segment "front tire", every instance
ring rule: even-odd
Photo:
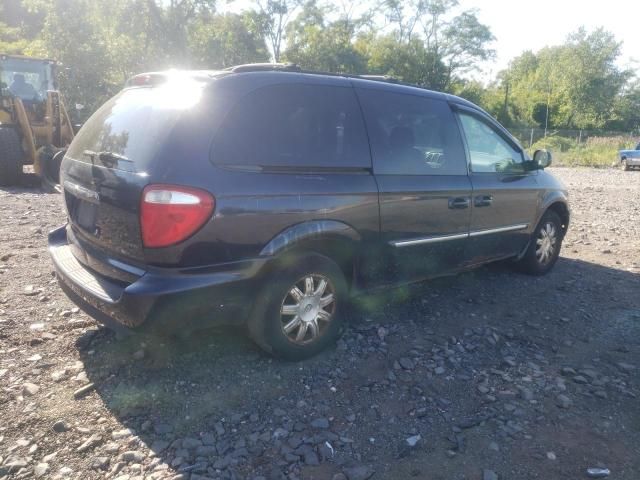
[[[527,274],[538,276],[548,273],[553,267],[558,259],[564,234],[561,220],[558,214],[549,210],[543,216],[533,234],[529,245],[524,255],[516,264],[519,270]]]
[[[248,324],[250,336],[259,346],[272,355],[289,360],[301,360],[314,356],[335,342],[342,332],[344,314],[347,301],[348,288],[343,273],[335,262],[321,255],[311,254],[297,256],[284,267],[278,268],[266,279],[266,285],[259,296]]]
[[[628,171],[630,170],[630,166],[628,165],[627,160],[623,158],[621,161],[621,169],[624,171]]]
[[[23,154],[19,137],[13,129],[9,128],[0,128],[0,186],[8,186],[17,185],[20,181],[22,173],[23,161]]]

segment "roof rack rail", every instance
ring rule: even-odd
[[[268,71],[294,72],[299,73],[320,75],[349,78],[368,80],[412,86],[419,88],[424,88],[419,86],[405,83],[395,77],[388,75],[362,74],[363,75],[353,74],[307,70],[294,63],[253,63],[229,67],[223,70],[236,73]]]
[[[364,75],[353,75],[353,77],[368,80],[379,81],[393,83],[398,83],[401,81],[400,80],[394,77],[387,75],[362,74]]]
[[[302,70],[299,66],[293,63],[254,63],[250,64],[245,64],[226,68],[226,70],[236,73],[250,72],[261,71],[280,71],[301,72]]]

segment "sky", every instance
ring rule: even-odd
[[[480,21],[489,26],[496,40],[491,47],[497,52],[495,60],[482,65],[481,79],[487,80],[506,67],[510,60],[526,50],[536,51],[544,47],[563,43],[569,33],[573,32],[583,25],[590,31],[600,26],[615,34],[617,40],[623,42],[620,66],[640,69],[640,0],[526,0],[460,0],[460,7],[464,9],[476,8]]]

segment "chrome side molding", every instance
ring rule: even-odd
[[[470,232],[468,236],[473,237],[498,233],[503,233],[513,231],[522,230],[528,228],[529,224],[518,224],[516,225],[508,226],[491,229],[483,230],[478,230]]]
[[[436,236],[418,238],[406,240],[398,240],[389,242],[391,245],[398,248],[402,247],[450,241],[479,236],[522,230],[528,228],[530,224],[516,224],[497,228],[481,230],[477,230],[466,233]]]
[[[462,234],[456,234],[441,236],[437,236],[420,238],[408,240],[396,241],[392,241],[391,244],[396,247],[401,247],[433,243],[455,240],[467,238],[469,235],[467,232]]]

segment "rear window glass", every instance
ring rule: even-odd
[[[198,103],[203,88],[199,83],[191,85],[170,85],[153,88],[133,88],[124,90],[108,101],[89,118],[71,143],[67,155],[76,160],[134,172],[144,172],[160,147],[180,117],[180,113]]]
[[[217,164],[226,165],[292,167],[333,167],[370,168],[371,164],[366,134],[358,103],[353,88],[315,85],[279,84],[258,89],[243,97],[225,119],[217,133],[212,151],[212,161]]]

